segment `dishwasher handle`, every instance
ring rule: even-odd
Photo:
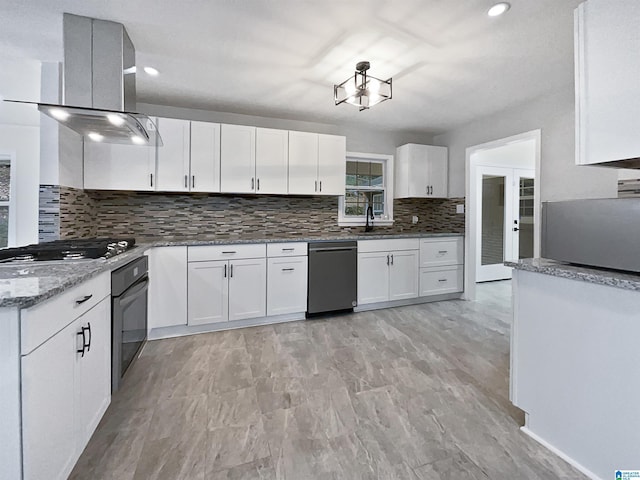
[[[353,251],[358,250],[356,246],[352,247],[337,247],[315,248],[310,248],[309,251],[311,253],[317,253],[335,251]]]

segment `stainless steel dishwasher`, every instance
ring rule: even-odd
[[[352,310],[357,304],[357,241],[330,241],[328,242],[310,242],[308,248],[308,293],[307,316],[316,314],[337,311]]]

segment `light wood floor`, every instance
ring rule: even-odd
[[[412,480],[441,479],[579,479],[586,478],[519,431],[524,414],[508,402],[510,283],[503,282],[479,285],[477,302],[450,301],[285,324],[148,342],[72,474],[73,479],[408,479]]]

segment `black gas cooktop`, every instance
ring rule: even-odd
[[[41,243],[21,247],[4,249],[0,250],[0,263],[14,262],[66,260],[109,258],[124,252],[135,245],[135,238],[95,238],[93,239],[67,239]]]

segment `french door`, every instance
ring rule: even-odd
[[[478,199],[476,203],[478,224],[476,240],[477,263],[476,268],[476,282],[506,279],[511,278],[511,268],[503,265],[504,261],[533,257],[534,223],[534,170],[484,166],[476,166],[475,179]]]

